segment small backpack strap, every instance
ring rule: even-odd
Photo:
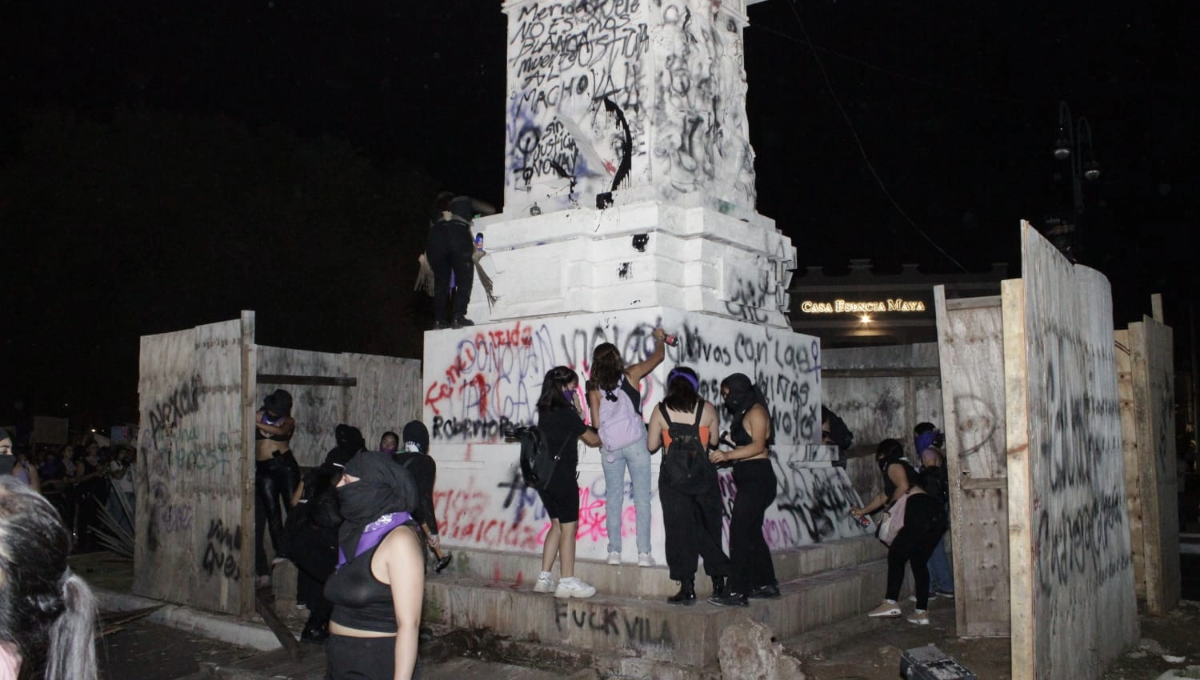
[[[699,434],[699,430],[702,418],[704,403],[705,403],[703,399],[698,399],[696,410],[696,414],[694,426]]]
[[[666,407],[665,402],[661,402],[657,405],[660,411],[666,421],[668,428],[673,424]]]

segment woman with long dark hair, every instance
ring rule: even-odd
[[[635,520],[639,567],[651,567],[655,565],[651,553],[651,454],[646,448],[646,428],[641,409],[640,381],[664,360],[666,334],[661,327],[651,331],[655,344],[652,354],[642,361],[627,368],[617,347],[611,343],[603,343],[594,348],[587,397],[593,426],[597,428],[602,444],[602,468],[604,472],[606,489],[606,527],[608,538],[608,563],[615,566],[621,564],[622,542],[622,525],[625,491],[625,470],[629,471],[636,516]]]
[[[95,680],[97,676],[94,641],[96,614],[95,599],[86,583],[69,569],[67,561],[71,546],[70,536],[53,506],[29,487],[8,476],[0,476],[0,678],[23,680]]]
[[[411,474],[385,453],[363,451],[346,463],[336,491],[343,522],[338,533],[339,554],[337,571],[326,583],[325,596],[333,605],[326,648],[328,680],[408,680],[417,676],[419,624],[423,599],[424,556],[417,530],[411,514],[417,503],[417,486]]]
[[[732,420],[727,444],[731,449],[713,451],[709,458],[714,464],[733,463],[733,477],[736,488],[729,529],[730,575],[725,596],[709,598],[711,603],[722,606],[748,606],[748,598],[763,598],[776,599],[781,597],[770,552],[762,532],[766,509],[775,501],[777,480],[769,454],[769,447],[773,440],[773,424],[763,396],[747,375],[736,373],[725,378],[720,386],[724,405]]]
[[[717,448],[719,423],[715,407],[698,396],[699,378],[692,368],[678,366],[668,374],[666,398],[652,412],[647,435],[647,448],[652,451],[662,446],[664,451],[659,478],[659,496],[663,511],[666,557],[671,579],[680,583],[680,591],[667,599],[669,604],[691,606],[696,600],[694,581],[699,557],[703,556],[705,572],[712,578],[714,598],[725,595],[725,581],[729,568],[729,560],[721,546],[721,502],[716,468],[708,458],[706,451]],[[693,436],[703,446],[696,465],[683,461],[671,461],[670,456],[688,455],[689,451],[670,450],[673,438]],[[681,479],[670,471],[690,468],[700,473],[692,479]]]
[[[921,467],[919,474],[922,488],[930,495],[940,507],[942,515],[946,520],[943,531],[929,558],[928,565],[930,576],[930,597],[941,597],[953,600],[955,591],[953,570],[945,550],[945,537],[949,528],[949,483],[944,450],[944,435],[933,423],[923,422],[914,427],[914,444]]]
[[[256,542],[255,565],[258,587],[270,587],[270,570],[263,538],[268,532],[278,561],[286,557],[285,536],[283,530],[284,513],[290,511],[295,493],[300,481],[300,470],[289,443],[296,427],[296,420],[290,415],[293,404],[292,396],[286,390],[278,389],[265,398],[263,407],[256,412],[255,434],[256,444],[255,485]]]
[[[857,518],[885,507],[893,508],[898,501],[905,499],[903,526],[894,538],[888,549],[888,571],[887,588],[884,601],[867,615],[871,617],[898,617],[903,614],[897,602],[903,581],[905,564],[909,562],[913,574],[916,603],[916,609],[908,619],[912,624],[929,625],[927,610],[929,590],[929,575],[927,565],[931,553],[941,535],[939,513],[934,500],[920,487],[918,473],[904,457],[903,446],[897,439],[884,439],[877,447],[875,459],[884,478],[884,490],[863,507],[851,508],[851,514]]]
[[[535,592],[553,592],[556,598],[586,598],[595,595],[595,588],[574,576],[579,505],[579,488],[577,482],[578,440],[592,447],[600,446],[600,438],[595,429],[585,426],[579,402],[578,377],[573,369],[558,365],[545,375],[537,406],[539,417],[538,423],[549,451],[560,456],[546,487],[537,492],[551,520],[551,527],[546,535],[543,550],[541,571],[534,587]],[[551,570],[557,558],[561,558],[559,582],[556,587]]]

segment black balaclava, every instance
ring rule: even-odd
[[[416,484],[412,475],[408,470],[394,462],[390,455],[376,451],[361,451],[345,464],[345,474],[355,477],[359,480],[340,486],[337,491],[340,511],[344,521],[339,531],[339,544],[347,558],[352,558],[356,553],[358,542],[366,526],[388,513],[409,512],[415,509],[418,496]]]
[[[366,449],[365,439],[358,428],[344,424],[339,424],[335,429],[335,436],[336,448],[327,455],[325,463],[341,467],[357,453]]]
[[[728,390],[728,394],[723,398],[724,406],[730,414],[736,415],[747,411],[758,399],[754,386],[749,377],[741,373],[734,373],[727,377],[722,383]]]
[[[405,425],[403,429],[403,435],[401,441],[402,450],[412,451],[408,444],[415,444],[420,453],[428,453],[430,437],[427,427],[420,420],[414,420]]]

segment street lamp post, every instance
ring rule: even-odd
[[[1051,233],[1058,232],[1060,238],[1059,248],[1069,257],[1077,260],[1079,247],[1079,233],[1083,220],[1084,210],[1083,181],[1093,182],[1099,179],[1101,172],[1100,166],[1094,157],[1091,126],[1087,119],[1082,117],[1073,119],[1069,108],[1065,101],[1060,101],[1059,112],[1059,129],[1053,152],[1055,159],[1061,162],[1066,161],[1070,164],[1073,201],[1073,216],[1070,224],[1059,224]]]

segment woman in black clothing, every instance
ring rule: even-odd
[[[416,505],[417,491],[412,475],[383,452],[361,452],[347,462],[338,485],[337,497],[343,521],[338,536],[339,555],[337,572],[326,582],[325,597],[334,604],[329,629],[330,635],[326,648],[328,680],[407,680],[418,677],[418,633],[423,600],[424,561],[418,533],[410,514]]]
[[[733,462],[733,477],[737,491],[731,513],[729,540],[730,574],[725,595],[710,597],[709,602],[722,606],[748,606],[748,598],[779,599],[780,595],[769,548],[762,533],[765,512],[776,499],[777,480],[769,454],[769,446],[773,441],[773,425],[763,397],[746,375],[737,372],[725,378],[720,387],[724,405],[733,418],[728,440],[722,437],[722,443],[732,449],[712,451],[709,459],[716,464]]]
[[[405,425],[403,429],[404,449],[391,454],[394,460],[412,473],[418,487],[418,501],[412,515],[422,531],[426,543],[433,552],[440,549],[439,527],[436,519],[433,496],[437,473],[436,461],[428,454],[429,446],[429,431],[421,421],[415,420]],[[389,437],[395,437],[395,433],[385,433],[381,442],[381,448]]]
[[[255,563],[258,587],[270,587],[269,567],[263,539],[264,533],[269,533],[277,561],[285,558],[287,553],[283,528],[284,511],[289,512],[300,480],[299,466],[290,449],[290,441],[297,423],[291,416],[293,401],[288,391],[278,389],[265,398],[263,408],[256,413],[255,433],[256,445],[255,485],[256,497],[256,552]]]
[[[598,447],[601,441],[596,430],[583,424],[578,378],[573,369],[558,365],[546,374],[537,406],[539,415],[538,426],[542,431],[549,451],[562,456],[554,468],[547,486],[537,492],[551,520],[551,527],[544,540],[541,571],[534,587],[535,592],[553,592],[556,598],[586,598],[594,595],[597,589],[574,576],[579,503],[579,489],[576,477],[579,440],[592,447]],[[551,570],[557,558],[560,558],[560,580],[555,586]]]
[[[920,487],[918,474],[910,463],[904,459],[903,446],[897,439],[885,439],[878,445],[875,458],[884,479],[884,490],[863,507],[851,509],[851,514],[857,518],[886,506],[890,507],[906,496],[903,527],[894,538],[888,550],[888,579],[885,600],[867,615],[871,617],[899,617],[902,613],[897,602],[903,580],[905,563],[909,563],[913,574],[916,603],[915,613],[907,619],[914,624],[927,625],[929,621],[927,609],[929,590],[928,560],[942,533],[944,524],[937,503]]]

